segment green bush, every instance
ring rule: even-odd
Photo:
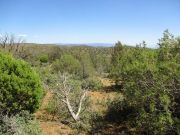
[[[60,59],[56,59],[58,60],[54,61],[53,66],[54,71],[63,73],[67,72],[71,74],[78,74],[80,71],[81,66],[79,61],[71,55],[65,54],[66,55],[62,55]]]
[[[147,134],[151,135],[156,134],[165,134],[172,130],[173,124],[173,120],[172,113],[170,109],[172,103],[171,98],[169,91],[170,90],[167,86],[166,80],[171,79],[171,76],[162,77],[162,75],[159,71],[159,69],[156,65],[150,64],[151,60],[146,59],[146,62],[142,61],[141,63],[137,58],[130,63],[126,63],[121,71],[120,75],[123,81],[123,92],[125,99],[123,102],[115,101],[110,105],[109,110],[107,114],[107,118],[112,121],[126,121],[126,123],[130,123],[131,127],[136,129],[134,133],[139,135],[143,134]],[[146,58],[148,55],[146,53]]]
[[[53,116],[52,120],[53,119],[55,118],[55,116],[59,116],[61,114],[62,110],[66,109],[63,103],[59,102],[57,96],[55,95],[53,95],[52,99],[51,99],[49,103],[48,101],[48,103],[45,109],[46,109],[47,112]]]
[[[39,106],[41,98],[42,98],[43,92],[41,85],[40,79],[39,77],[31,67],[25,62],[21,60],[17,60],[15,59],[10,55],[5,54],[1,52],[0,53],[0,112],[11,114],[15,114],[21,111],[22,110],[26,110],[30,112],[34,112]]]
[[[48,61],[48,55],[41,55],[39,58],[40,62],[45,63],[49,62]]]
[[[136,108],[131,107],[128,103],[128,102],[118,96],[116,98],[111,101],[107,104],[108,106],[108,108],[105,116],[105,120],[109,121],[110,122],[115,122],[119,123],[120,122],[124,122],[129,120],[136,116]]]
[[[179,74],[180,64],[178,63],[179,53],[178,49],[180,45],[179,39],[175,39],[166,31],[163,38],[161,39],[159,45],[161,46],[157,50],[153,50],[149,49],[136,47],[136,48],[126,50],[122,45],[120,50],[116,49],[121,55],[116,61],[112,67],[111,76],[118,80],[122,81],[123,87],[123,93],[125,97],[125,102],[115,102],[109,107],[110,119],[122,119],[119,115],[123,117],[122,113],[128,109],[133,110],[129,112],[135,117],[128,117],[127,121],[130,121],[132,128],[135,128],[135,134],[147,134],[151,135],[156,134],[179,134],[179,120],[180,122],[179,113],[180,102],[179,98],[180,78]]]
[[[171,96],[169,92],[171,91],[167,84],[167,81],[172,79],[172,77],[173,76],[169,75],[174,73],[170,70],[164,72],[169,73],[165,76],[164,76],[161,70],[165,70],[166,69],[159,65],[157,65],[157,62],[156,57],[149,52],[145,50],[138,50],[133,53],[134,59],[134,60],[129,63],[127,63],[123,66],[123,70],[121,72],[121,76],[123,79],[123,85],[124,93],[128,106],[132,108],[135,108],[135,113],[133,114],[137,114],[134,118],[133,123],[137,134],[165,134],[172,131],[173,124],[173,120],[172,113],[170,109],[172,101]]]
[[[91,78],[87,78],[83,83],[83,85],[87,85],[85,86],[87,87],[91,90],[98,90],[102,88],[103,86],[102,82],[97,78],[93,77],[89,77]]]
[[[137,115],[134,120],[136,126],[137,134],[164,134],[170,130],[171,130],[173,123],[172,114],[170,110],[171,102],[170,96],[164,82],[153,70],[147,69],[143,71],[141,67],[142,72],[141,70],[135,69],[128,72],[125,72],[128,74],[126,79],[126,83],[124,85],[124,93],[127,99],[128,104],[133,108],[136,108],[136,113]],[[127,77],[130,76],[132,77]]]

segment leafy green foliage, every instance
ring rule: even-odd
[[[39,106],[41,98],[43,93],[40,80],[39,77],[28,64],[23,61],[14,59],[12,56],[0,52],[0,110],[4,113],[15,114],[21,111],[22,110],[27,110],[31,112],[34,112]]]
[[[64,106],[65,105],[60,102],[58,102],[58,100],[57,96],[54,95],[50,102],[49,101],[45,109],[47,110],[47,112],[53,116],[53,120],[55,116],[60,116],[58,115],[63,116],[65,115],[62,115],[61,111],[62,113],[62,110],[66,109],[66,107]]]
[[[81,68],[82,66],[81,75],[83,79],[85,79],[95,74],[95,69],[94,69],[92,61],[89,54],[87,53],[82,53],[81,57],[80,55]]]
[[[94,90],[100,90],[103,86],[102,82],[97,78],[95,77],[89,77],[91,78],[87,78],[84,82],[84,86],[85,84],[87,88],[88,87],[91,91]]]
[[[180,82],[179,73],[180,65],[177,58],[179,58],[179,45],[179,39],[174,37],[166,31],[165,31],[164,35],[159,44],[160,48],[157,50],[152,50],[144,48],[139,47],[128,49],[123,46],[118,42],[114,49],[116,50],[113,54],[112,58],[115,57],[115,62],[112,67],[111,76],[117,80],[121,80],[122,82],[125,99],[126,106],[135,109],[130,114],[134,116],[133,120],[129,118],[130,121],[134,121],[131,124],[131,126],[136,128],[136,134],[162,134],[173,133],[178,132],[179,114],[178,107],[179,109],[179,96]],[[119,106],[121,106],[122,102],[115,104],[115,106],[111,110]],[[121,114],[122,110],[118,113]],[[126,110],[127,108],[122,109]]]
[[[39,58],[40,62],[43,63],[47,63],[48,61],[48,55],[41,55]]]
[[[62,55],[61,58],[56,60],[53,64],[53,66],[54,70],[58,72],[58,71],[63,72],[61,73],[67,72],[71,74],[77,74],[79,71],[81,67],[80,66],[80,62],[71,55],[65,54],[66,55]]]
[[[112,122],[116,122],[118,123],[123,122],[127,120],[133,119],[132,117],[136,116],[135,115],[136,109],[130,106],[129,105],[122,96],[117,96],[117,97],[108,103],[108,108],[105,116],[105,120]]]
[[[170,97],[168,93],[168,89],[166,88],[164,83],[162,79],[159,77],[155,75],[157,74],[153,70],[147,69],[143,71],[135,69],[128,72],[129,78],[126,78],[126,82],[124,85],[125,93],[127,100],[128,103],[133,107],[137,109],[137,113],[136,120],[135,124],[137,124],[137,132],[142,134],[142,131],[147,133],[158,134],[156,133],[164,134],[170,129],[171,129],[173,122],[173,120],[171,116],[170,105],[171,102]]]
[[[127,55],[124,54],[124,51],[125,47],[122,47],[124,46],[120,43],[122,42],[117,42],[119,43],[116,43],[113,49],[111,60],[111,63],[112,67],[110,72],[111,76],[115,77],[117,79],[119,75],[120,71],[121,73],[122,67],[122,57]]]

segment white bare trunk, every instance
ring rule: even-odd
[[[68,109],[69,112],[75,121],[78,121],[79,119],[78,115],[75,114],[73,110],[71,105],[70,104],[69,99],[67,97],[66,102]]]
[[[81,97],[79,103],[78,110],[76,114],[77,118],[78,117],[80,113],[82,108],[82,104],[84,99],[86,95],[86,90]]]
[[[57,84],[57,86],[59,85],[60,87],[58,88],[59,90],[60,91],[56,91],[57,96],[65,103],[70,114],[75,121],[79,121],[80,119],[79,115],[80,115],[82,109],[82,105],[86,96],[87,90],[83,89],[85,90],[82,90],[83,92],[80,98],[78,108],[76,108],[77,112],[76,113],[74,109],[73,111],[73,108],[70,102],[69,97],[70,99],[69,95],[71,91],[71,87],[67,84],[67,79],[65,75],[62,76],[63,80],[63,81],[61,85]]]
[[[78,109],[77,113],[75,113],[71,105],[68,97],[66,95],[66,98],[65,102],[67,106],[69,112],[75,121],[78,121],[79,120],[79,116],[82,108],[82,104],[84,99],[86,95],[86,90],[81,97],[79,103]]]

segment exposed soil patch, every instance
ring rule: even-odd
[[[69,127],[68,126],[56,121],[40,121],[40,125],[44,134],[45,135],[73,135],[73,130]]]
[[[53,93],[49,91],[47,91],[46,95],[45,95],[40,108],[35,114],[35,118],[36,117],[38,121],[39,119],[40,126],[44,135],[73,135],[74,131],[74,130],[69,127],[68,126],[63,124],[59,121],[57,121],[57,118],[49,114],[45,109],[52,98],[53,97]]]

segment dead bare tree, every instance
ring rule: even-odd
[[[15,53],[19,53],[20,47],[20,45],[24,43],[24,39],[21,37],[17,37],[19,38],[15,37],[12,33],[11,35],[6,33],[7,34],[2,35],[1,33],[0,40],[0,48],[1,48],[10,52]]]
[[[70,96],[71,92],[75,89],[69,84],[68,79],[70,78],[66,75],[64,74],[60,76],[61,80],[61,83],[58,83],[57,86],[58,87],[55,91],[55,93],[60,100],[65,103],[66,107],[67,107],[68,111],[72,117],[76,122],[80,120],[80,114],[82,110],[82,107],[83,103],[87,97],[87,90],[89,89],[85,88],[82,88],[81,91],[80,97],[76,97],[79,99],[79,103],[78,106],[73,106],[70,101],[71,101]]]

